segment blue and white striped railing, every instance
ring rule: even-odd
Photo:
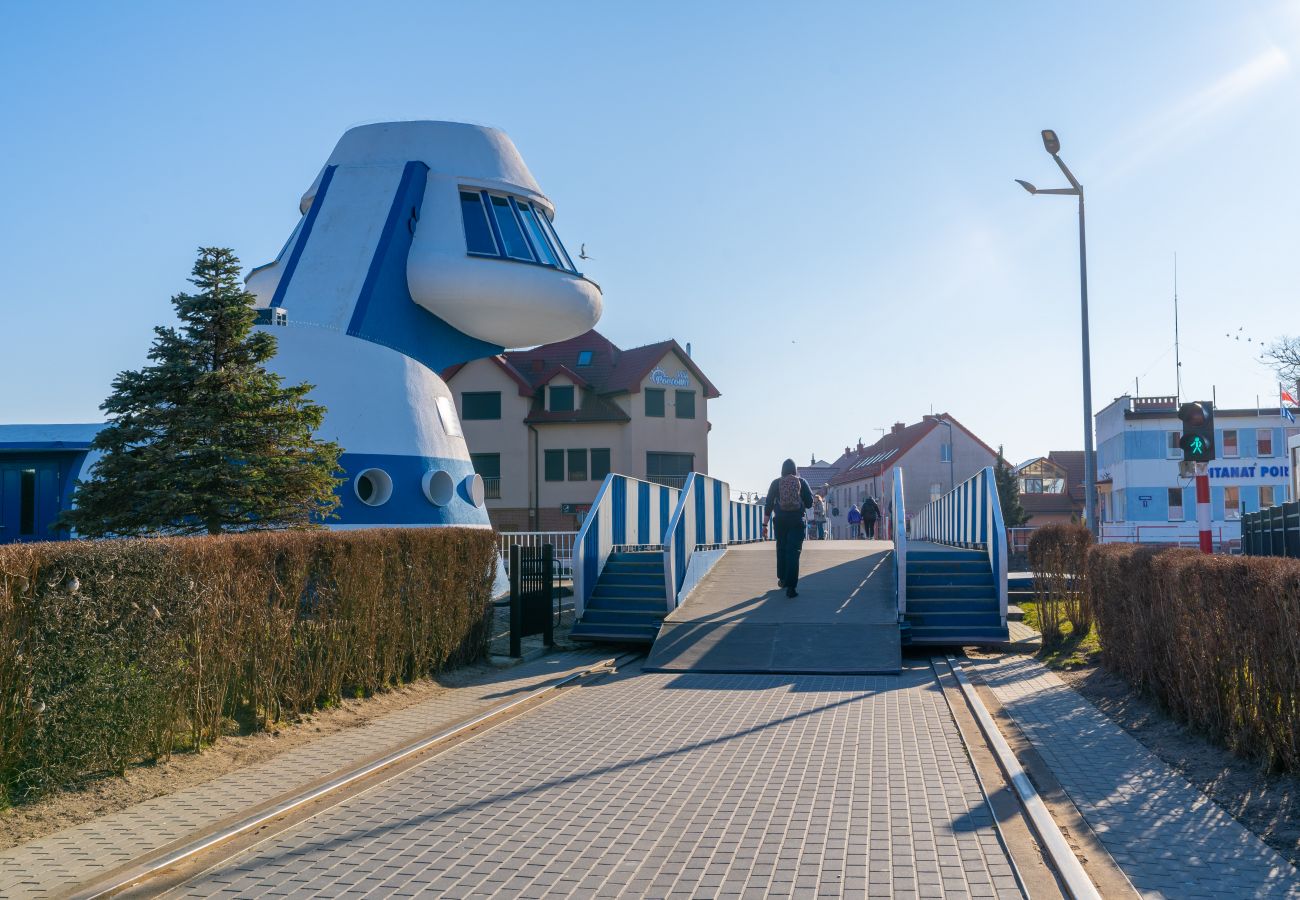
[[[663,547],[665,531],[682,494],[679,489],[612,473],[607,475],[575,540],[573,565],[575,614],[579,619],[611,552],[618,546],[635,546],[653,549]]]
[[[912,538],[959,547],[985,550],[988,554],[995,584],[998,588],[1002,626],[1007,622],[1007,541],[993,467],[986,467],[948,493],[923,507],[910,521]]]
[[[900,467],[895,469],[891,510],[891,524],[895,551],[897,609],[900,623],[906,613],[907,597],[907,519],[906,514],[903,469]]]

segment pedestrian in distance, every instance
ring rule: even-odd
[[[876,525],[881,516],[881,511],[874,498],[868,496],[863,500],[861,511],[863,529],[867,539],[875,539]]]
[[[813,496],[808,483],[797,475],[796,465],[791,458],[782,463],[781,476],[771,483],[764,506],[764,522],[765,530],[770,523],[775,532],[778,587],[784,587],[788,598],[798,597],[799,564],[806,528],[805,511],[813,507]]]
[[[856,505],[850,505],[847,515],[847,520],[851,539],[859,539],[861,536],[861,531],[862,515]]]
[[[820,494],[814,494],[812,509],[816,540],[822,541],[825,540],[826,525],[827,519],[825,498]]]

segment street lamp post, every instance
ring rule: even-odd
[[[1085,519],[1095,538],[1099,532],[1099,525],[1095,513],[1096,464],[1093,437],[1093,421],[1091,395],[1090,354],[1085,225],[1085,207],[1083,187],[1059,156],[1060,143],[1055,131],[1042,130],[1043,145],[1071,184],[1071,188],[1039,189],[1027,181],[1015,179],[1030,194],[1066,195],[1078,197],[1080,279],[1081,311],[1083,399],[1085,483]]]

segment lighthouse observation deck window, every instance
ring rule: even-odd
[[[545,210],[539,206],[521,198],[493,193],[483,190],[462,189],[459,193],[468,254],[503,258],[561,269],[577,274],[577,270],[555,232]]]

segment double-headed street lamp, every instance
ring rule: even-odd
[[[1085,520],[1095,537],[1100,528],[1094,510],[1094,495],[1096,480],[1096,464],[1093,439],[1093,421],[1091,395],[1090,356],[1085,227],[1085,211],[1083,187],[1059,156],[1060,142],[1056,133],[1050,129],[1042,131],[1043,145],[1071,184],[1070,188],[1039,189],[1027,181],[1015,179],[1030,194],[1066,195],[1078,198],[1082,350],[1085,486]]]

